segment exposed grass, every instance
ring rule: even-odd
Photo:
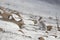
[[[37,24],[37,20],[31,20],[35,23],[33,24]]]
[[[23,33],[23,34],[25,33],[21,30],[17,30]]]
[[[60,27],[57,27],[58,31],[60,31]]]
[[[47,31],[51,31],[51,30],[53,26],[49,25],[47,27]]]
[[[0,32],[3,31],[5,31],[1,28],[0,27]]]
[[[40,40],[46,40],[42,37],[37,38]]]
[[[11,10],[11,13],[6,12],[6,8],[0,7],[0,8],[3,12],[4,13],[0,13],[1,17],[2,15],[2,20],[3,20],[15,23],[16,24],[20,27],[18,28],[22,28],[22,27],[24,24],[23,20],[19,12],[15,10]],[[20,17],[18,18],[22,19],[20,21],[16,21],[13,17],[12,14],[16,14],[18,16]],[[9,19],[11,15],[12,19]],[[5,9],[5,10],[4,11],[4,9]]]

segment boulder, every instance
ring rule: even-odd
[[[42,37],[37,38],[40,40],[46,40]]]

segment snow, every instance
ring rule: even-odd
[[[60,10],[59,12],[60,8],[60,7],[55,5],[49,4],[48,3],[36,0],[14,0],[10,1],[8,0],[4,0],[6,1],[1,1],[1,5],[8,8],[15,9],[21,12],[26,13],[32,14],[32,12],[35,16],[36,15],[46,16],[44,17],[48,16],[53,16],[53,17],[57,14],[55,14],[56,12],[59,16],[60,14],[59,15]],[[9,7],[8,5],[9,3]],[[49,15],[49,14],[50,14],[51,15]]]
[[[3,18],[1,15],[0,18]]]
[[[44,2],[40,2],[36,0],[14,0],[8,1],[10,0],[3,0],[5,1],[1,0],[0,1],[1,4],[0,5],[6,8],[13,9],[23,13],[22,15],[21,13],[22,17],[23,20],[25,24],[24,26],[23,24],[24,28],[22,29],[20,29],[18,25],[12,22],[8,22],[6,21],[0,20],[0,28],[1,28],[5,31],[0,32],[0,40],[38,40],[39,37],[42,37],[46,40],[60,40],[60,32],[56,30],[58,29],[55,28],[56,24],[56,20],[50,19],[48,19],[49,16],[55,17],[55,14],[53,13],[58,12],[58,14],[59,14],[60,10],[59,12],[60,8],[58,6],[50,4],[48,4]],[[40,28],[38,27],[42,25],[34,25],[34,23],[31,19],[33,18],[30,18],[30,14],[38,16],[47,17],[47,18],[43,18],[42,22],[44,20],[46,21],[44,22],[46,25],[50,25],[49,24],[54,26],[54,28],[50,31],[47,33],[45,31],[37,29]],[[16,21],[20,21],[22,19],[18,18],[20,17],[15,14],[12,14],[13,17]],[[59,37],[56,38],[53,36],[52,35],[56,35]],[[23,33],[20,31],[17,30],[21,30],[25,33]],[[8,18],[11,19],[12,17]],[[38,18],[37,16],[36,21]],[[60,15],[58,15],[59,17]],[[58,8],[59,8],[59,9],[58,10]],[[1,11],[1,10],[0,9],[0,11]],[[3,12],[2,11],[2,13],[3,13]],[[50,12],[51,12],[51,13],[50,14]],[[33,17],[34,17],[34,16],[33,15]],[[2,18],[2,17],[1,16],[1,18]],[[56,33],[57,34],[55,34],[55,33]],[[48,37],[47,38],[47,36],[48,36]]]
[[[24,23],[28,25],[29,24],[34,24],[33,21],[29,20],[24,20]]]
[[[12,14],[12,16],[15,20],[16,21],[20,21],[21,20],[19,16],[15,14]]]
[[[4,31],[5,29],[5,32],[0,32],[1,36],[0,34],[0,40],[9,40],[7,39],[12,40],[19,40],[19,39],[24,40],[27,39],[25,40],[30,40],[30,38],[27,37],[27,38],[22,35],[25,35],[18,31],[19,30],[20,30],[18,26],[19,25],[17,25],[13,23],[2,21],[0,19],[0,29],[1,27]],[[32,40],[33,39],[31,39],[31,40]]]
[[[1,9],[0,12],[3,14],[4,13]]]
[[[60,40],[55,38],[54,36],[50,36],[50,35],[47,37],[44,36],[47,35],[44,31],[41,31],[41,30],[34,30],[34,28],[33,27],[35,27],[35,26],[31,25],[30,24],[26,23],[25,28],[24,29],[19,29],[19,27],[15,24],[10,22],[5,22],[5,21],[2,21],[0,20],[0,28],[3,28],[5,30],[5,32],[0,32],[0,38],[1,40],[8,40],[9,39],[9,40],[20,40],[21,39],[21,40],[38,40],[38,37],[40,37],[40,36],[44,37],[45,40],[53,40],[54,39],[54,40]],[[24,32],[24,34],[18,31],[18,30],[22,30]],[[49,33],[52,33],[52,32],[49,32]],[[27,28],[26,30],[25,28]],[[30,23],[30,22],[29,22]],[[33,28],[33,29],[32,28]],[[28,29],[28,30],[27,30]]]
[[[19,29],[18,25],[14,24],[14,23],[2,21],[0,19],[0,27],[4,29],[5,30],[11,31],[18,30],[19,30]]]
[[[60,37],[60,32],[58,31],[57,33],[56,32],[57,30],[55,30],[55,26],[54,29],[51,30],[49,33],[45,33],[45,31],[41,30],[38,29],[38,26],[36,26],[34,25],[33,21],[29,20],[31,18],[27,15],[22,16],[23,17],[24,23],[25,23],[24,28],[22,29],[19,28],[19,26],[16,24],[12,22],[2,21],[2,20],[0,20],[0,28],[1,28],[6,31],[5,32],[0,32],[1,35],[0,35],[0,38],[1,40],[8,40],[9,39],[9,40],[20,40],[21,39],[21,40],[38,40],[39,37],[43,37],[45,40],[60,40],[59,36]],[[57,35],[58,37],[56,38],[54,36],[51,35]],[[18,30],[22,30],[24,33],[21,32],[21,31],[18,31]],[[25,17],[25,16],[28,16],[28,20],[27,17]],[[24,18],[26,18],[24,19]],[[15,17],[15,16],[14,16]],[[56,33],[56,34],[55,34]],[[48,36],[48,37],[47,37]]]

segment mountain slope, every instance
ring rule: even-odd
[[[6,7],[5,6],[8,8],[11,8],[12,10],[12,8],[24,13],[30,14],[34,13],[32,14],[36,15],[49,16],[55,16],[57,12],[58,16],[60,15],[59,13],[60,13],[59,9],[60,11],[60,6],[58,5],[51,4],[46,2],[35,0],[16,0],[8,1],[10,0],[6,0],[1,2],[2,6]],[[54,0],[50,0],[52,1]]]

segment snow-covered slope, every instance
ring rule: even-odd
[[[37,0],[15,0],[9,1],[11,0],[7,0],[3,1],[5,0],[0,0],[0,5],[1,5],[5,7],[9,8],[13,9],[12,8],[24,13],[32,14],[33,13],[35,15],[48,16],[55,16],[57,12],[58,15],[60,15],[59,13],[60,13],[59,9],[60,11],[60,6],[55,4],[54,6],[54,4],[50,4],[46,2]]]
[[[2,28],[4,31],[0,31],[0,40],[8,40],[9,39],[9,40],[38,40],[39,37],[43,37],[45,40],[60,40],[59,36],[60,37],[60,32],[57,31],[57,34],[56,35],[58,35],[58,37],[56,38],[54,36],[51,36],[54,35],[54,33],[56,33],[56,30],[52,29],[53,31],[50,31],[48,34],[47,33],[45,33],[45,31],[40,30],[36,29],[38,26],[35,26],[33,25],[33,21],[30,20],[28,21],[28,19],[26,19],[26,17],[24,16],[25,19],[24,20],[27,20],[27,21],[25,21],[26,22],[26,24],[25,24],[23,29],[19,29],[19,27],[15,24],[11,22],[2,21],[2,20],[0,20],[0,28]],[[18,31],[18,30],[22,30],[24,33],[22,33],[21,31]],[[29,22],[27,23],[27,22]],[[31,22],[30,21],[31,21]],[[48,37],[47,37],[48,36]]]
[[[21,12],[22,18],[23,19],[25,24],[23,29],[20,29],[19,26],[14,23],[0,20],[0,28],[1,28],[5,31],[0,31],[0,40],[38,40],[38,39],[40,36],[44,38],[46,40],[60,40],[60,32],[55,29],[56,28],[52,29],[49,33],[47,33],[44,31],[37,29],[40,27],[36,25],[34,25],[34,23],[31,19],[30,15],[33,14],[31,15],[42,16],[43,18],[44,21],[45,19],[45,24],[48,25],[48,24],[51,25],[52,24],[55,28],[56,24],[56,20],[54,19],[55,17],[57,12],[57,16],[59,16],[60,18],[60,14],[58,13],[60,13],[59,9],[60,11],[60,6],[55,4],[51,4],[44,1],[36,0],[0,0],[0,6],[4,6],[3,7],[11,9],[16,10],[20,12]],[[57,35],[59,37],[56,38],[52,35]],[[49,16],[50,18],[50,15],[53,19],[48,19]],[[19,18],[19,20],[20,20],[20,19]],[[20,31],[19,32],[19,30],[20,30]],[[21,32],[21,30],[22,30],[22,31]],[[55,34],[55,33],[56,33],[57,34]],[[47,36],[48,36],[48,37],[47,38]]]

